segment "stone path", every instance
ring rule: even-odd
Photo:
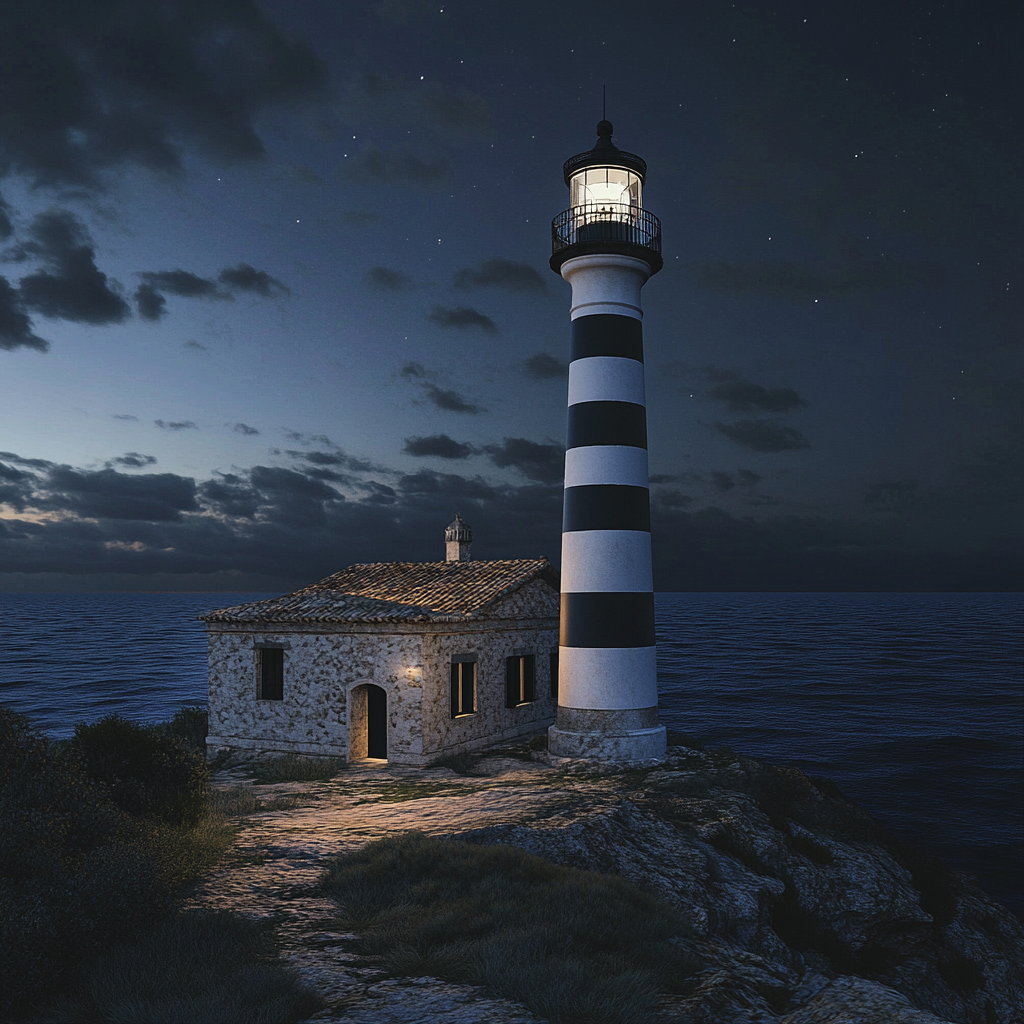
[[[493,774],[485,778],[459,776],[447,769],[410,769],[372,764],[351,766],[329,782],[255,785],[238,770],[220,773],[213,783],[217,789],[246,789],[265,802],[302,801],[299,806],[250,814],[240,819],[239,836],[223,866],[209,876],[192,896],[191,906],[226,910],[275,921],[283,959],[320,995],[325,1007],[310,1020],[343,1024],[470,1024],[541,1024],[540,1020],[519,1004],[489,997],[479,988],[431,979],[388,979],[375,969],[364,967],[344,946],[354,936],[347,932],[337,905],[316,890],[326,860],[386,836],[416,830],[431,834],[447,834],[488,825],[524,823],[564,809],[567,798],[564,790],[544,785],[559,774],[546,765],[494,759],[481,766]]]

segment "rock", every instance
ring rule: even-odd
[[[755,761],[674,748],[667,765],[616,769],[537,756],[535,763],[489,756],[466,778],[447,769],[349,768],[329,783],[287,784],[288,792],[302,791],[304,806],[251,815],[243,821],[233,864],[213,874],[196,895],[196,904],[236,909],[278,919],[284,957],[321,995],[327,1006],[314,1020],[370,1024],[415,1020],[427,1024],[535,1024],[539,1020],[517,1003],[491,997],[479,988],[431,979],[385,979],[354,957],[337,909],[315,887],[324,859],[410,828],[464,842],[511,845],[563,865],[620,875],[682,910],[691,928],[676,939],[705,965],[686,996],[666,996],[658,1024],[827,1024],[1021,1024],[1024,1020],[1024,927],[968,878],[891,839],[880,825],[825,781]],[[277,794],[283,787],[253,787],[258,793]]]

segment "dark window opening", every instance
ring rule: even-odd
[[[259,699],[264,700],[283,700],[284,664],[284,648],[263,647],[258,649]]]
[[[506,658],[506,707],[512,708],[521,704],[533,702],[535,698],[535,655],[523,655]]]
[[[557,651],[549,653],[550,685],[550,696],[557,701],[558,695],[558,677],[559,655]]]
[[[476,662],[455,662],[451,666],[451,718],[462,715],[475,713],[474,699],[476,679]]]

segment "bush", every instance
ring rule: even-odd
[[[79,724],[69,745],[70,751],[79,758],[88,777],[105,788],[116,805],[133,816],[154,815],[174,823],[189,823],[197,821],[204,807],[204,797],[209,787],[209,772],[202,756],[187,749],[168,732],[156,727],[140,725],[117,715],[110,715],[93,724]]]
[[[90,963],[88,975],[45,1016],[48,1021],[87,1024],[115,1021],[122,1024],[286,1024],[307,1017],[319,1008],[319,1000],[301,985],[296,977],[274,961],[275,947],[268,925],[225,913],[189,913],[168,919],[141,940],[112,947]]]
[[[356,950],[395,974],[418,976],[427,974],[453,981],[480,984],[505,997],[515,999],[556,1024],[648,1022],[656,1015],[661,993],[686,991],[698,963],[670,938],[686,934],[687,925],[674,909],[619,878],[557,866],[513,848],[476,846],[410,834],[373,843],[356,853],[338,858],[324,877],[324,889],[339,901],[359,935]]]
[[[345,769],[347,764],[344,758],[336,757],[308,756],[293,754],[286,754],[276,757],[261,759],[253,763],[250,767],[254,780],[259,784],[266,784],[288,782],[308,782],[329,780]]]
[[[164,733],[175,740],[186,749],[206,759],[206,740],[208,733],[208,713],[206,708],[199,706],[184,706],[176,713],[171,721],[160,727]]]

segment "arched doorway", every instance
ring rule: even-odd
[[[366,688],[367,702],[367,757],[387,759],[387,694],[381,687],[369,684]]]
[[[360,760],[366,758],[387,759],[387,693],[384,688],[370,683],[362,683],[353,687],[349,693],[349,760]]]

